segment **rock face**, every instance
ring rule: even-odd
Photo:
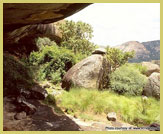
[[[89,5],[89,3],[42,3],[5,3],[3,6],[4,19],[3,23],[5,28],[4,27],[4,31],[11,31],[15,29],[19,28],[26,25],[34,24],[38,24],[43,23],[41,24],[46,24],[58,21],[63,19],[79,11]]]
[[[69,89],[72,85],[80,87],[91,88],[97,88],[98,86],[98,80],[100,71],[102,67],[103,57],[102,55],[95,54],[93,55],[88,57],[83,60],[75,65],[67,72],[63,78],[62,84],[62,88],[65,88],[66,90],[70,90]]]
[[[59,21],[59,22],[47,24],[41,24],[29,25],[16,29],[15,30],[10,32],[4,33],[4,51],[7,51],[15,55],[20,57],[22,55],[29,55],[31,51],[36,51],[38,50],[38,46],[36,44],[36,39],[39,37],[46,37],[50,39],[55,41],[56,43],[60,43],[61,39],[61,33],[59,30],[59,24],[65,22],[63,21]]]
[[[38,49],[36,45],[35,41],[37,37],[47,37],[53,40],[55,40],[55,42],[59,43],[61,39],[61,35],[57,27],[57,23],[54,23],[67,17],[81,10],[87,6],[91,4],[87,3],[37,3],[5,3],[3,6],[3,10],[4,16],[3,20],[4,28],[3,33],[4,31],[4,51],[6,51],[18,57],[24,56],[28,56],[32,51],[37,51]]]
[[[150,76],[153,72],[158,72],[159,73],[160,71],[160,67],[156,64],[149,62],[142,62],[142,66],[143,66],[147,68],[147,72],[145,74],[146,76]]]
[[[149,76],[148,81],[143,90],[143,95],[148,96],[152,96],[158,99],[160,99],[160,73],[157,73],[155,72],[153,73]]]

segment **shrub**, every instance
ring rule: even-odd
[[[33,78],[33,74],[29,66],[22,62],[17,58],[16,57],[9,54],[4,54],[3,57],[3,74],[4,78],[3,81],[4,91],[4,95],[15,94],[20,92],[18,92],[21,88],[28,89],[34,84]]]
[[[128,67],[129,65],[130,67],[138,70],[141,74],[145,75],[147,71],[147,67],[141,65],[143,64],[139,63],[128,63]]]
[[[63,77],[66,72],[67,71],[76,63],[76,59],[74,54],[69,50],[65,48],[53,45],[51,46],[43,46],[45,47],[41,50],[37,52],[32,52],[30,55],[29,60],[30,64],[35,66],[39,66],[38,75],[38,80],[44,80],[46,79],[51,81],[52,82],[56,83],[60,82],[62,77]]]
[[[111,74],[111,89],[116,92],[120,94],[137,95],[141,95],[143,86],[146,84],[147,78],[141,74],[138,70],[134,70],[136,69],[130,67],[130,66],[125,65],[121,67]]]

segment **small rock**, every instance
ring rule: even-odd
[[[17,113],[15,114],[14,118],[17,120],[25,119],[26,117],[26,112],[22,111],[23,112]]]
[[[22,96],[18,96],[17,99],[17,104],[18,102],[17,106],[18,104],[17,109],[19,112],[24,111],[29,115],[34,114],[36,111],[36,107],[32,104],[31,104]]]
[[[65,112],[67,113],[68,111],[67,107],[64,111]]]
[[[31,91],[31,98],[34,99],[44,100],[48,95],[47,91],[45,89],[38,85],[35,85],[35,86],[31,88],[30,93]]]
[[[160,131],[160,124],[156,123],[152,123],[149,127],[150,127],[150,131]]]
[[[142,96],[142,100],[145,101],[149,100],[148,99],[148,97],[146,96]]]
[[[117,117],[116,118],[116,113],[115,112],[111,112],[107,114],[107,119],[110,121],[116,121]]]
[[[25,101],[26,100],[24,96],[21,95],[17,97],[16,100],[17,103],[21,103]]]
[[[73,117],[76,118],[77,118],[77,115],[75,113]]]
[[[36,107],[33,105],[27,102],[24,102],[23,106],[24,104],[23,108],[24,106],[24,111],[29,115],[34,114],[36,111]]]
[[[105,54],[106,52],[105,48],[97,48],[99,49],[95,49],[94,53],[93,51],[92,54]]]
[[[31,96],[31,92],[23,88],[20,89],[20,94],[26,98],[27,99],[29,99]]]
[[[21,88],[19,92],[20,92],[20,95],[25,97],[27,99],[33,99],[44,100],[48,95],[47,91],[39,85],[36,85],[34,86],[30,89],[26,90],[28,89],[22,88]]]
[[[69,114],[75,112],[71,109],[66,108],[64,111]]]
[[[47,125],[51,127],[53,127],[53,124],[49,122],[46,122]]]

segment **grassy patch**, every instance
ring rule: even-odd
[[[92,117],[101,115],[105,115],[109,112],[116,112],[118,116],[119,119],[124,121],[138,126],[145,125],[155,122],[160,122],[159,115],[160,115],[159,110],[160,106],[160,102],[156,100],[153,98],[148,98],[148,99],[144,106],[144,103],[141,97],[128,96],[118,95],[112,92],[106,91],[89,90],[85,89],[79,89],[75,88],[70,90],[70,92],[65,91],[60,95],[55,98],[56,102],[59,107],[73,111],[73,113],[83,113],[78,115],[82,118],[92,119]],[[101,118],[106,118],[106,116],[104,117],[101,116]]]

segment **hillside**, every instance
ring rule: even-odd
[[[149,52],[150,50],[150,59],[153,60],[160,60],[160,40],[158,40],[154,41],[142,42],[142,43],[146,48]]]
[[[153,41],[143,42],[141,43],[137,41],[131,41],[124,43],[121,45],[116,46],[116,48],[118,48],[125,52],[129,51],[133,51],[134,49],[135,53],[136,53],[134,58],[129,61],[132,62],[138,62],[147,61],[156,60],[160,60],[160,40],[155,40],[157,41]]]

